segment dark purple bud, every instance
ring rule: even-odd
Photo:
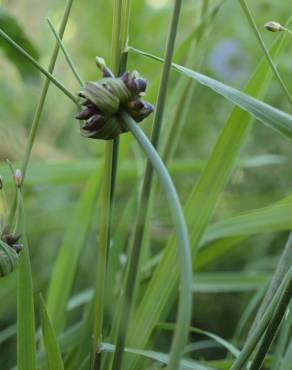
[[[145,79],[139,77],[134,80],[137,90],[137,92],[142,93],[144,93],[145,92],[147,87],[147,83]]]
[[[23,248],[23,244],[17,243],[15,245],[14,243],[11,247],[18,253],[19,253],[21,252]]]
[[[105,121],[104,117],[98,114],[92,116],[81,128],[85,130],[92,131],[94,131],[102,127],[103,124],[104,126]]]
[[[143,108],[144,106],[144,102],[139,99],[135,99],[131,101],[130,101],[128,105],[129,108],[135,110],[139,110]]]
[[[129,72],[127,72],[123,73],[123,74],[120,78],[127,86],[127,83],[129,79]]]
[[[132,117],[136,122],[140,122],[142,121],[151,114],[154,110],[154,109],[153,105],[145,101],[141,101],[143,102],[143,108],[138,111],[131,111],[129,112]]]
[[[7,244],[11,246],[17,242],[20,238],[20,235],[18,235],[8,234],[3,237],[3,239]]]
[[[75,115],[75,118],[79,120],[85,120],[90,118],[95,112],[95,107],[93,106],[91,107],[89,107]]]

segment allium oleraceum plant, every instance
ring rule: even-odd
[[[272,361],[272,369],[286,370],[290,358],[287,340],[290,332],[282,324],[291,317],[292,269],[290,261],[292,254],[292,239],[290,235],[268,289],[249,333],[243,342],[241,352],[233,343],[201,329],[191,327],[193,282],[192,267],[196,265],[199,246],[220,195],[231,173],[253,117],[291,139],[292,135],[292,116],[255,98],[261,96],[271,67],[289,101],[290,95],[273,61],[280,52],[281,44],[277,43],[268,52],[245,0],[239,0],[267,58],[260,63],[244,92],[238,90],[188,68],[172,63],[175,42],[182,1],[175,0],[164,59],[127,45],[130,13],[130,1],[114,0],[114,12],[112,58],[113,73],[101,57],[95,60],[103,75],[100,80],[83,83],[62,41],[73,0],[68,0],[59,32],[49,23],[57,39],[48,71],[0,28],[0,36],[47,77],[33,123],[21,171],[13,171],[15,194],[15,200],[1,230],[0,247],[0,277],[5,278],[18,269],[17,340],[17,370],[47,369],[52,370],[85,370],[156,369],[166,365],[169,370],[209,370],[217,368],[239,370],[245,367],[255,370]],[[33,285],[22,198],[22,188],[26,171],[48,88],[51,81],[77,106],[81,133],[86,138],[106,140],[103,177],[99,169],[97,178],[102,177],[98,254],[96,283],[89,297],[81,319],[76,325],[65,329],[66,314],[71,309],[67,305],[77,271],[78,259],[90,225],[80,226],[86,213],[94,201],[100,185],[95,176],[89,180],[81,199],[72,227],[72,238],[65,238],[54,269],[47,302],[41,296],[39,304],[41,313],[42,343],[36,346],[39,337],[35,322],[35,306]],[[221,134],[206,165],[183,210],[171,178],[157,151],[164,112],[171,67],[206,86],[236,105]],[[127,251],[126,267],[120,271],[119,291],[114,302],[109,302],[106,290],[115,288],[108,283],[111,261],[112,215],[119,142],[119,135],[129,131],[148,157],[139,203],[133,241]],[[156,173],[165,194],[175,228],[163,252],[154,263],[156,270],[151,276],[151,280],[139,295],[143,299],[136,305],[137,283],[141,277],[140,264],[144,257],[143,242],[151,217],[153,202],[153,168]],[[125,72],[128,51],[162,62],[163,66],[156,107],[143,99],[148,82],[136,71]],[[227,355],[223,361],[198,361],[184,353],[189,332],[205,335],[223,346],[235,359]],[[80,100],[52,75],[59,49],[63,51],[70,67],[81,86],[79,93]],[[150,339],[158,328],[174,331],[169,354],[147,350]],[[149,116],[154,111],[153,129],[150,141],[137,124]],[[175,323],[160,323],[161,318],[166,320],[179,291],[179,304]],[[219,8],[210,8],[211,1],[205,1],[202,7],[202,25],[208,18],[210,9],[212,18]],[[291,31],[277,22],[269,22],[264,26],[271,32]],[[278,332],[281,327],[275,355],[267,357]],[[179,101],[185,101],[188,90],[182,89]],[[194,227],[189,235],[184,215]],[[171,130],[176,131],[178,122],[173,120]],[[108,306],[114,306],[114,314],[108,310]],[[46,352],[47,365],[44,361],[43,348]],[[80,229],[84,239],[78,240]],[[0,192],[4,189],[0,177]],[[73,249],[75,241],[79,249]],[[133,357],[125,357],[128,352]]]

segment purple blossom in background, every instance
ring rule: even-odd
[[[234,39],[228,38],[221,41],[216,44],[210,54],[208,59],[208,63],[209,67],[214,71],[219,78],[230,81],[234,81],[238,83],[245,81],[249,74],[249,60],[246,54],[238,41]]]

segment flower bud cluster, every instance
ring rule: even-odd
[[[103,66],[102,71],[105,77],[98,81],[88,81],[78,94],[83,100],[81,105],[85,108],[74,117],[81,121],[80,126],[81,132],[85,137],[97,139],[109,140],[118,136],[122,133],[128,131],[127,127],[118,113],[122,110],[126,111],[136,122],[140,122],[146,118],[154,109],[152,105],[141,98],[145,93],[147,83],[145,79],[140,77],[136,71],[130,73],[126,72],[119,78],[113,77],[112,73],[107,67]]]

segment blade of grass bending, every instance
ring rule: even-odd
[[[126,347],[125,352],[130,354],[148,358],[152,360],[157,361],[163,364],[169,365],[170,361],[170,358],[168,354],[163,353],[154,351],[150,351],[142,350],[131,348]],[[216,370],[215,368],[211,367],[206,364],[201,364],[200,362],[192,360],[186,359],[182,359],[181,364],[179,368],[181,370]],[[115,350],[115,346],[111,344],[107,343],[103,343],[102,345],[102,349],[103,351],[114,352]]]
[[[275,76],[279,82],[279,83],[282,88],[284,93],[287,97],[290,103],[292,104],[292,97],[279,72],[276,66],[273,61],[269,52],[265,45],[264,41],[260,33],[254,18],[248,5],[246,1],[247,0],[239,0],[239,2],[256,37],[269,63],[273,71]]]
[[[71,57],[67,51],[61,38],[58,34],[56,30],[50,20],[50,19],[47,18],[47,21],[50,28],[54,35],[59,46],[62,50],[66,60],[72,72],[80,86],[82,86],[85,84],[84,83],[76,67],[75,66]]]
[[[19,187],[17,194],[20,210],[20,216],[22,240],[24,246],[19,258],[18,280],[17,293],[17,366],[18,370],[37,370],[36,352],[35,329],[35,322],[34,299],[33,284],[31,268],[29,248],[25,230],[25,219],[21,191]]]
[[[150,197],[153,174],[153,168],[149,157],[148,158],[139,202],[133,241],[131,249],[129,262],[124,291],[121,297],[121,315],[117,330],[118,336],[113,362],[113,369],[118,370],[122,367],[123,355],[125,345],[127,329],[135,295],[136,279],[138,272],[142,244],[148,208],[148,202]],[[182,0],[175,0],[165,53],[165,57],[157,101],[151,137],[152,145],[157,148],[159,139],[164,110],[168,83],[176,36],[180,14]],[[175,342],[175,346],[178,350],[177,354],[172,353],[171,359],[170,370],[175,367],[180,356],[180,344]]]
[[[90,178],[81,195],[70,225],[67,231],[60,249],[55,263],[53,269],[52,276],[48,290],[47,305],[48,312],[51,318],[54,327],[57,333],[61,333],[66,321],[66,305],[70,296],[77,269],[80,254],[86,240],[89,228],[92,222],[92,217],[99,189],[100,175],[100,168],[98,168],[95,174]]]
[[[255,347],[260,340],[264,332],[268,326],[275,312],[275,315],[278,320],[278,313],[282,318],[284,309],[284,313],[291,299],[292,291],[292,266],[291,266],[281,283],[274,296],[267,308],[260,321],[251,336],[246,341],[242,350],[237,358],[234,362],[230,370],[240,370],[243,366],[247,365],[247,362]]]
[[[190,248],[187,228],[185,223],[184,216],[177,193],[170,177],[163,163],[155,150],[143,132],[126,113],[121,113],[126,124],[148,157],[156,171],[157,175],[166,195],[172,215],[178,241],[178,251],[181,281],[179,305],[175,332],[171,347],[168,369],[173,370],[179,368],[181,358],[184,346],[187,340],[188,334],[188,330],[191,318],[192,294],[191,295],[192,275],[192,269]]]
[[[40,304],[41,318],[43,338],[47,356],[48,366],[49,370],[64,370],[64,366],[62,358],[61,353],[57,340],[55,332],[47,311],[43,297],[40,294]]]
[[[0,28],[0,36],[24,57],[36,68],[44,75],[57,87],[75,104],[79,107],[78,100],[70,91],[49,72],[43,67],[29,54],[19,45],[12,39]]]
[[[174,69],[188,77],[193,78],[201,84],[211,89],[220,95],[221,95],[250,114],[259,121],[292,140],[292,116],[285,112],[284,112],[249,95],[232,87],[222,83],[214,79],[195,71],[174,63],[172,65]],[[146,52],[130,47],[129,50],[158,61],[163,62],[163,59]]]
[[[191,332],[189,333],[194,333],[204,335],[212,339],[230,352],[233,356],[237,357],[239,355],[240,351],[233,345],[224,339],[219,336],[208,331],[193,327],[190,327],[189,331]],[[170,323],[161,323],[157,325],[157,329],[170,330],[174,330],[176,326],[176,324]]]
[[[185,211],[186,217],[188,224],[192,225],[191,240],[193,255],[193,263],[196,264],[196,256],[199,242],[212,215],[220,194],[227,182],[234,168],[241,149],[244,143],[252,123],[252,119],[249,114],[237,107],[235,107],[230,117],[226,123],[209,158],[207,164],[186,204]],[[174,251],[174,239],[172,235],[169,240],[162,259],[155,271],[142,300],[133,317],[132,324],[129,329],[128,338],[130,346],[134,346],[140,348],[145,348],[156,324],[163,319],[171,307],[171,303],[174,301],[175,287],[177,286],[178,272],[173,266],[176,266],[176,259]],[[269,81],[271,75],[268,64],[266,60],[262,60],[247,86],[245,91],[258,97],[262,96]],[[279,54],[282,46],[281,35],[279,36],[271,50],[271,54],[276,58]],[[135,360],[128,364],[128,369],[132,370],[135,364]],[[197,217],[194,223],[194,213]],[[172,271],[171,275],[168,271]]]

